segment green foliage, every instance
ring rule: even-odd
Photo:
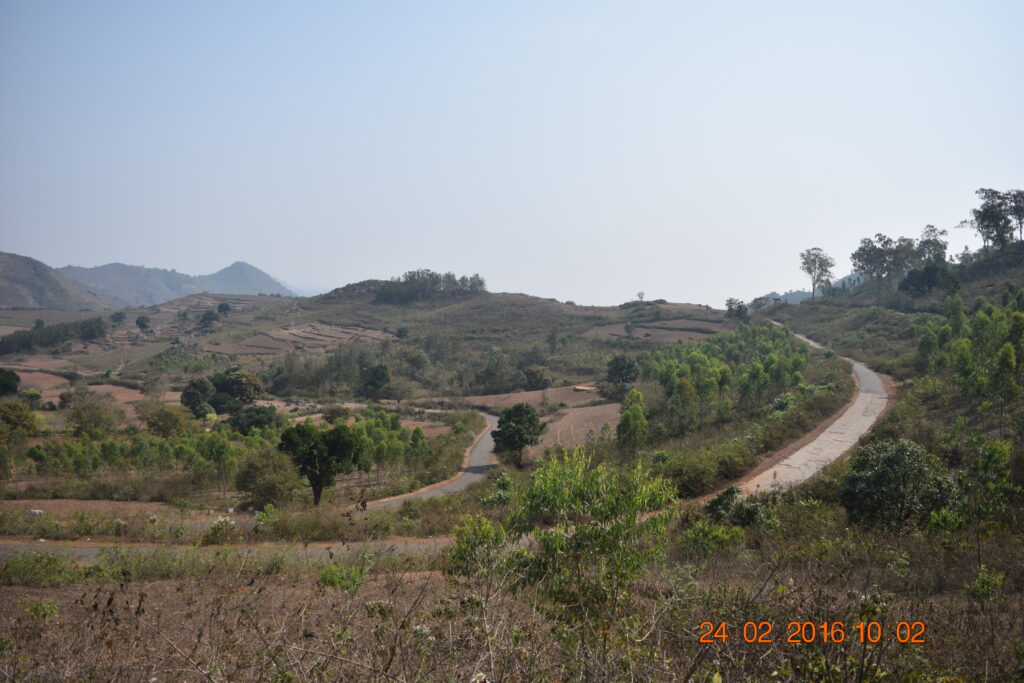
[[[27,406],[22,403],[14,401],[2,401],[0,405],[0,445],[7,445],[13,435],[20,433],[23,437],[34,436],[38,431],[38,423],[36,417]]]
[[[368,447],[365,435],[345,425],[338,425],[327,431],[322,430],[308,421],[291,427],[282,432],[279,449],[289,455],[301,474],[308,479],[312,491],[314,505],[319,505],[323,489],[334,485],[336,475],[352,471]]]
[[[231,542],[236,537],[235,526],[235,522],[229,518],[221,516],[211,524],[211,525],[204,533],[200,541],[200,545],[221,545]]]
[[[107,395],[99,395],[84,389],[80,389],[75,391],[71,400],[71,404],[66,413],[66,421],[72,428],[76,436],[88,435],[93,438],[103,438],[119,427],[124,422],[124,413],[114,405],[112,399]]]
[[[21,353],[30,352],[34,349],[55,346],[71,340],[92,341],[104,337],[108,330],[108,324],[103,318],[97,317],[81,321],[48,325],[27,330],[20,330],[0,338],[0,355],[12,353]]]
[[[810,277],[812,288],[812,300],[819,287],[830,284],[833,277],[831,269],[835,264],[834,259],[827,255],[821,248],[815,247],[806,250],[800,253],[801,270]]]
[[[505,559],[509,534],[500,522],[493,521],[481,515],[473,514],[464,516],[459,523],[452,531],[452,542],[446,550],[446,573],[457,576],[473,576],[492,571]]]
[[[20,377],[13,371],[4,368],[0,368],[0,397],[17,393],[20,382]]]
[[[189,430],[193,423],[190,414],[182,405],[165,405],[154,399],[142,403],[136,406],[136,411],[143,420],[150,431],[159,436],[166,437]]]
[[[518,403],[503,410],[498,422],[497,429],[491,432],[495,442],[496,448],[500,453],[507,453],[512,456],[511,461],[517,467],[522,467],[522,451],[527,446],[537,444],[544,427],[535,408],[527,403]]]
[[[53,598],[41,598],[33,600],[29,599],[19,600],[18,605],[25,615],[26,618],[33,622],[44,623],[50,621],[59,617],[59,612],[57,600]]]
[[[950,506],[955,501],[956,489],[950,476],[939,460],[916,443],[906,440],[877,442],[859,448],[851,460],[851,470],[844,479],[839,493],[842,504],[853,523],[871,526],[899,527],[908,522],[920,523],[928,521],[930,513]]]
[[[244,504],[260,510],[272,505],[281,506],[290,502],[301,485],[301,480],[292,460],[282,453],[268,449],[261,453],[254,454],[240,467],[235,479],[235,485],[238,490],[247,495]]]
[[[228,422],[232,429],[246,435],[251,434],[256,429],[273,429],[283,427],[287,422],[283,416],[279,415],[273,406],[263,406],[247,405],[240,411],[231,416]]]
[[[136,325],[140,331],[145,331],[151,329],[151,319],[145,315],[141,315],[136,318]]]
[[[968,596],[980,603],[1000,601],[1002,588],[1005,581],[1005,575],[982,564],[979,568],[974,579],[965,585],[965,589]]]
[[[635,360],[623,354],[618,354],[611,359],[608,363],[606,376],[609,383],[615,385],[628,384],[636,380],[639,375],[639,368]]]
[[[48,587],[73,582],[78,576],[78,570],[65,556],[54,553],[39,551],[25,551],[9,556],[0,567],[0,585],[13,585],[35,587]]]
[[[666,509],[674,500],[671,486],[663,479],[650,477],[641,464],[629,470],[612,469],[603,464],[595,467],[581,448],[563,456],[550,458],[532,473],[530,485],[524,494],[523,505],[512,523],[516,534],[529,534],[532,542],[528,547],[517,552],[513,559],[522,583],[536,586],[557,621],[567,626],[582,626],[590,637],[604,633],[625,617],[631,602],[628,586],[652,564],[664,559],[665,538],[670,512]]]
[[[478,275],[458,277],[450,272],[442,274],[426,269],[405,272],[401,278],[395,278],[380,285],[376,294],[376,302],[381,303],[402,305],[418,301],[443,298],[455,298],[473,296],[487,292],[484,280]]]
[[[354,595],[364,583],[367,576],[366,568],[358,565],[342,566],[335,564],[329,564],[322,569],[318,577],[318,584],[322,587],[345,591]]]
[[[205,413],[201,416],[197,414],[200,406],[208,403],[215,393],[215,389],[212,383],[206,377],[199,377],[190,381],[183,390],[181,394],[180,400],[182,404],[190,409],[198,417],[205,417]]]
[[[619,446],[631,456],[635,456],[640,447],[646,444],[649,436],[648,423],[645,414],[645,407],[642,394],[634,388],[627,396],[623,408],[623,412],[616,430],[616,438]]]

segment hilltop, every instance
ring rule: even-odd
[[[202,293],[244,295],[268,294],[292,297],[294,293],[263,271],[247,263],[239,261],[213,274],[193,276],[176,271],[115,263],[90,268],[73,266],[68,266],[58,269],[60,273],[109,299],[123,301],[136,306],[147,306],[159,304],[192,294]]]
[[[66,277],[56,270],[35,259],[11,253],[0,252],[0,308],[18,308],[72,310],[96,310],[113,306],[119,302],[104,299],[91,291],[80,283]]]

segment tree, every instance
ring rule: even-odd
[[[734,298],[728,298],[726,301],[726,317],[730,317],[735,318],[741,321],[746,321],[748,318],[748,308],[740,299]]]
[[[136,318],[136,324],[140,331],[145,332],[151,328],[151,319],[145,315],[141,315]]]
[[[927,520],[931,512],[950,505],[955,489],[953,481],[938,458],[913,441],[902,439],[881,441],[859,448],[851,460],[851,469],[842,482],[839,493],[840,501],[853,523],[869,526],[899,527],[908,521],[919,522]]]
[[[1003,194],[1007,214],[1017,226],[1018,232],[1018,239],[1024,242],[1024,190],[1009,190]]]
[[[607,365],[607,378],[609,383],[616,384],[627,384],[636,380],[639,375],[639,367],[635,360],[623,354],[619,354],[612,358]]]
[[[363,396],[374,399],[382,398],[384,392],[391,380],[391,372],[387,365],[382,363],[364,368],[361,372],[361,381],[359,392]]]
[[[334,485],[338,473],[350,473],[364,451],[364,444],[359,434],[345,425],[338,425],[325,433],[308,420],[304,423],[290,427],[282,433],[279,447],[280,451],[289,455],[301,475],[307,478],[311,487],[314,505],[319,505],[323,489]]]
[[[545,426],[541,422],[536,409],[528,403],[518,403],[503,410],[498,422],[498,427],[490,433],[499,452],[512,454],[512,463],[518,468],[522,468],[522,452],[525,447],[539,443],[539,437]]]
[[[831,270],[835,263],[834,259],[827,255],[822,249],[816,247],[800,252],[801,270],[809,276],[812,286],[812,300],[819,286],[829,284],[833,276]]]
[[[623,412],[616,430],[616,438],[619,445],[631,456],[635,456],[639,448],[646,444],[649,433],[648,424],[645,414],[645,406],[642,394],[634,388],[629,393],[625,401]]]
[[[217,390],[226,393],[245,404],[251,403],[263,395],[263,388],[261,383],[254,373],[247,370],[235,369],[222,374],[215,375],[211,380]]]
[[[290,502],[301,485],[301,479],[291,459],[279,451],[268,450],[253,456],[242,465],[235,477],[235,488],[248,495],[244,503],[262,511],[269,504],[280,506]]]
[[[190,415],[182,405],[165,405],[155,399],[150,399],[137,405],[135,409],[139,417],[143,420],[150,431],[159,436],[166,438],[176,433],[187,432],[191,424]]]
[[[0,402],[0,444],[6,445],[14,435],[20,431],[23,436],[34,436],[38,431],[38,425],[36,417],[27,406],[22,403],[13,401]]]
[[[180,402],[191,410],[195,414],[200,417],[197,413],[199,406],[206,404],[215,395],[215,389],[212,383],[206,378],[202,377],[198,377],[189,382],[181,393]]]
[[[1013,227],[1007,211],[1007,201],[1003,194],[993,189],[981,188],[975,192],[982,201],[980,207],[972,210],[974,225],[976,230],[982,238],[985,245],[991,244],[999,249],[1004,249],[1012,239],[1012,231]]]
[[[225,317],[229,315],[232,310],[232,308],[230,304],[226,302],[221,302],[217,307],[217,313],[220,315]]]
[[[76,391],[71,400],[71,404],[66,416],[67,421],[72,427],[75,434],[79,436],[87,434],[93,438],[102,438],[122,424],[124,419],[124,413],[113,404],[109,396],[105,395],[101,396],[86,390]]]
[[[200,323],[202,327],[208,328],[220,319],[217,311],[211,308],[204,312],[200,319]]]
[[[549,371],[544,366],[538,365],[530,365],[523,369],[523,375],[525,382],[524,388],[528,390],[542,390],[548,388],[551,384],[551,377]]]
[[[120,324],[126,320],[126,313],[118,311],[110,315],[110,319],[113,324]]]
[[[644,632],[630,617],[632,602],[630,586],[652,563],[664,561],[670,511],[665,510],[674,500],[671,484],[663,479],[651,477],[641,464],[628,471],[601,465],[595,466],[581,448],[560,457],[549,458],[533,473],[521,508],[511,521],[513,542],[529,533],[532,541],[513,553],[510,560],[522,585],[535,585],[549,613],[559,625],[561,637],[575,641],[585,655],[584,670],[597,667],[582,679],[604,679],[609,672],[607,659],[610,643],[623,640],[640,647]]]
[[[16,373],[10,370],[0,368],[0,396],[5,395],[16,394],[20,383],[20,376]]]
[[[285,419],[277,413],[273,406],[264,406],[248,405],[228,419],[229,425],[237,432],[247,435],[251,434],[254,429],[264,429],[270,427],[278,427],[285,424]]]

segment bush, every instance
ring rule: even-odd
[[[331,564],[323,568],[318,577],[318,582],[321,587],[343,590],[351,594],[355,594],[365,581],[367,572],[364,566],[342,566]]]
[[[75,581],[80,574],[78,568],[65,557],[54,553],[33,550],[12,555],[0,568],[0,585],[14,585],[36,587],[50,587]]]
[[[840,500],[852,523],[868,526],[898,527],[909,521],[924,522],[928,520],[931,512],[950,506],[955,493],[955,484],[938,458],[916,443],[902,439],[881,441],[859,448],[851,461],[851,470],[844,479],[840,489]]]

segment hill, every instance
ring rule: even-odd
[[[0,252],[0,308],[29,308],[71,310],[95,310],[118,305],[117,301],[106,300],[90,291],[84,286],[37,260],[11,253]]]
[[[60,273],[111,299],[121,300],[137,306],[148,306],[162,303],[191,294],[203,293],[247,295],[266,294],[286,296],[295,296],[292,292],[268,274],[245,262],[237,262],[213,274],[194,276],[169,270],[113,263],[91,268],[68,266],[58,269]]]

